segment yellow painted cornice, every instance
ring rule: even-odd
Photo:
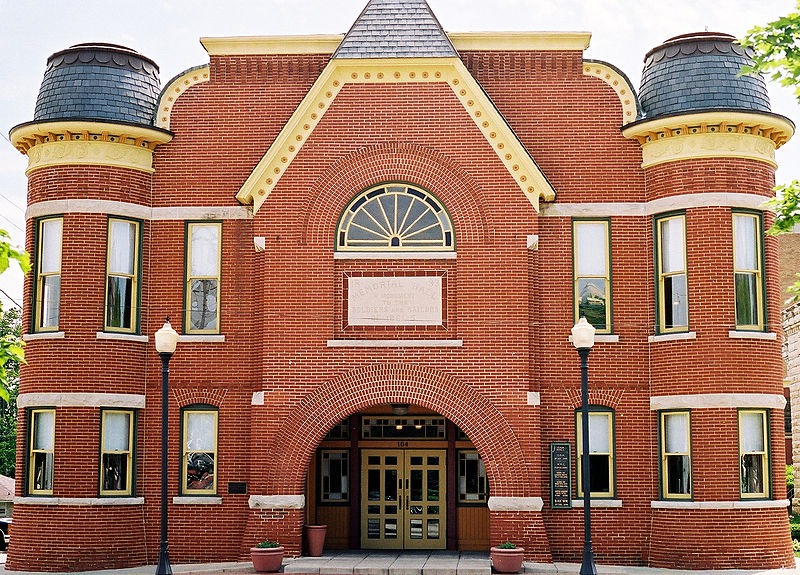
[[[328,64],[237,194],[237,199],[244,204],[253,203],[255,213],[277,184],[344,85],[349,83],[368,84],[393,83],[444,83],[448,85],[519,187],[538,212],[540,199],[551,202],[555,197],[555,191],[502,116],[496,109],[477,82],[470,74],[459,58],[410,58],[406,59],[333,59]]]
[[[775,166],[775,150],[789,140],[795,131],[791,122],[779,116],[742,111],[711,111],[698,113],[665,117],[637,123],[623,129],[622,133],[626,138],[635,139],[642,145],[643,167],[690,158],[723,157],[733,157],[757,160]]]
[[[575,50],[582,51],[588,48],[591,36],[590,32],[456,32],[447,34],[457,50],[472,51],[538,51]],[[274,54],[333,54],[345,35],[301,35],[295,36],[206,37],[199,39],[210,56]]]
[[[162,92],[157,105],[156,125],[160,128],[169,130],[172,110],[177,99],[188,89],[200,83],[207,82],[210,76],[209,66],[205,65],[190,69],[176,77],[169,84]]]
[[[173,137],[170,133],[157,129],[105,122],[85,121],[55,121],[21,125],[13,129],[10,136],[13,145],[29,159],[28,173],[35,169],[48,166],[85,164],[114,166],[152,172],[152,153],[157,146],[170,141]]]
[[[596,77],[608,84],[616,93],[621,103],[623,112],[622,125],[625,125],[635,121],[638,114],[635,92],[628,79],[610,65],[603,62],[593,61],[584,61],[583,68],[584,75]]]
[[[582,51],[588,48],[592,34],[588,32],[456,32],[447,34],[458,51]]]

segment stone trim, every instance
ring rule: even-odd
[[[583,64],[583,75],[597,77],[609,85],[616,93],[621,103],[623,115],[622,122],[623,126],[632,122],[636,119],[638,115],[636,94],[633,87],[625,76],[612,66],[604,62],[593,60],[585,60]]]
[[[172,503],[178,505],[222,505],[222,498],[218,496],[176,496],[172,498]]]
[[[623,501],[620,499],[601,499],[591,498],[590,502],[591,508],[623,508]],[[584,499],[572,499],[572,506],[575,508],[584,508]]]
[[[385,259],[389,260],[396,259],[431,259],[457,259],[457,253],[453,251],[449,252],[394,252],[390,251],[380,252],[347,252],[337,251],[333,253],[334,260],[354,260],[361,259],[370,260]]]
[[[490,496],[487,503],[488,507],[490,511],[541,511],[543,506],[543,501],[541,497],[500,497]]]
[[[691,331],[689,332],[684,332],[672,333],[657,335],[652,335],[648,336],[648,343],[653,343],[669,341],[694,340],[697,337],[696,332]]]
[[[539,406],[541,403],[541,396],[540,392],[528,391],[527,394],[527,405],[534,406]]]
[[[555,203],[542,206],[540,216],[559,217],[588,217],[633,216],[644,217],[670,211],[700,207],[715,207],[720,206],[758,210],[769,210],[764,204],[769,198],[755,194],[735,193],[690,193],[661,198],[647,202],[618,202],[598,203],[594,202],[578,203]]]
[[[749,339],[772,340],[777,340],[777,333],[773,332],[759,332],[753,331],[733,330],[728,332],[729,338],[736,339]]]
[[[327,347],[342,348],[376,348],[393,347],[397,348],[406,347],[463,347],[463,340],[451,340],[439,339],[425,340],[421,339],[417,340],[369,340],[343,339],[341,340],[327,340]]]
[[[595,335],[594,339],[596,343],[618,343],[620,339],[618,334],[601,334],[599,335]],[[569,334],[568,340],[571,344],[573,341],[573,336]]]
[[[117,201],[86,199],[72,199],[68,200],[51,200],[35,203],[27,207],[25,219],[54,215],[77,213],[115,215],[137,219],[153,221],[160,220],[200,220],[211,219],[215,220],[240,219],[252,219],[252,213],[249,207],[243,206],[227,206],[211,207],[191,206],[169,207],[157,207],[153,208],[143,205]]]
[[[22,337],[23,341],[27,342],[30,341],[42,340],[57,339],[65,339],[65,332],[61,331],[57,331],[53,332],[41,332],[25,334]]]
[[[788,499],[780,500],[733,501],[651,501],[651,508],[656,509],[753,509],[778,508],[784,508],[788,507],[790,503]]]
[[[249,498],[249,507],[252,509],[305,509],[305,495],[251,495]]]
[[[136,342],[146,343],[149,339],[149,335],[140,335],[127,333],[105,332],[96,332],[96,339],[101,340],[114,340]]]
[[[535,234],[527,235],[527,249],[533,251],[538,251],[539,247],[539,235]]]
[[[251,405],[265,405],[265,391],[257,391],[252,393]]]
[[[189,69],[176,77],[164,88],[159,97],[156,109],[156,125],[163,129],[169,129],[171,117],[171,113],[176,101],[183,92],[200,83],[209,81],[210,75],[209,65],[205,65]]]
[[[225,342],[225,335],[221,334],[211,334],[207,335],[197,334],[182,334],[178,336],[178,343],[221,343]]]
[[[96,393],[20,393],[17,399],[17,408],[40,407],[112,407],[136,409],[145,407],[145,395],[131,394]]]
[[[144,497],[119,497],[97,498],[78,498],[56,497],[35,497],[26,496],[22,497],[14,497],[14,504],[33,505],[75,506],[127,506],[144,505]]]
[[[650,410],[683,409],[726,408],[737,408],[741,407],[754,408],[777,409],[781,410],[785,408],[786,401],[782,394],[759,394],[731,393],[729,394],[699,394],[656,396],[650,397]]]

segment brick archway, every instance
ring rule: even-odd
[[[532,485],[518,440],[502,413],[482,394],[472,387],[446,374],[424,367],[388,364],[373,364],[347,373],[321,386],[307,396],[287,415],[269,452],[284,454],[271,461],[266,471],[267,492],[273,494],[289,494],[302,493],[307,467],[318,445],[332,426],[347,416],[372,406],[390,403],[408,403],[434,410],[454,422],[468,435],[483,458],[492,496],[529,497]]]

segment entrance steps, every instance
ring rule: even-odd
[[[336,575],[491,575],[491,563],[487,552],[430,551],[344,551],[340,552],[326,551],[325,555],[318,557],[303,557],[285,562],[283,572],[287,574]]]

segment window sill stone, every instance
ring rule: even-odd
[[[393,252],[389,251],[383,252],[362,252],[348,251],[346,252],[334,252],[334,260],[341,260],[366,259],[370,260],[383,259],[387,260],[398,259],[457,259],[457,255],[455,251],[449,252]]]
[[[651,501],[651,508],[658,509],[752,509],[775,508],[785,508],[790,505],[790,501],[786,498],[781,500],[754,500],[724,501]]]
[[[463,347],[463,340],[430,339],[398,340],[367,340],[343,339],[341,340],[327,340],[327,347],[352,348],[392,348],[415,347]]]
[[[55,497],[39,496],[41,497],[30,496],[14,497],[14,503],[17,504],[69,506],[125,506],[144,505],[144,497],[121,497],[75,498]]]
[[[622,508],[623,504],[623,501],[619,499],[591,499],[590,503],[592,508]],[[584,499],[572,499],[572,506],[575,508],[584,508]]]
[[[65,339],[65,332],[61,331],[56,331],[54,332],[40,332],[25,334],[22,339],[26,342],[31,341],[41,340],[56,339]]]
[[[691,331],[689,332],[682,332],[648,336],[648,343],[652,343],[668,341],[692,340],[697,338],[696,332]]]
[[[773,332],[764,332],[740,330],[732,330],[728,332],[729,338],[736,339],[748,339],[771,340],[777,340],[777,333]]]
[[[182,334],[178,336],[178,343],[221,343],[225,342],[225,335],[221,334]]]
[[[96,332],[96,338],[98,339],[111,340],[126,341],[147,343],[149,339],[149,335],[140,335],[124,333],[106,332]]]
[[[619,335],[615,334],[598,334],[600,335],[595,335],[594,339],[595,343],[618,343],[620,339]],[[573,341],[573,335],[568,336],[568,341],[572,343]]]
[[[172,499],[173,504],[180,505],[222,505],[222,498],[217,496],[177,496]]]

